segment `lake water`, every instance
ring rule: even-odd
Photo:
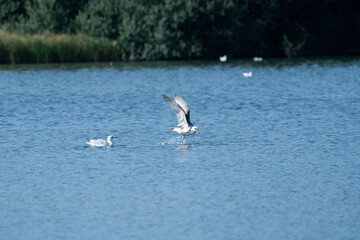
[[[92,64],[0,66],[0,239],[235,239],[360,239],[360,58],[331,59],[267,60],[261,62],[243,61],[229,61],[225,63],[210,61]],[[202,133],[187,137],[188,145],[181,144],[181,136],[169,129],[177,124],[176,116],[163,99],[161,93],[172,97],[176,93],[181,94],[191,107],[191,120]],[[112,148],[96,148],[85,145],[85,138],[105,138],[109,135],[117,135]],[[252,71],[252,77],[243,77],[242,73]]]

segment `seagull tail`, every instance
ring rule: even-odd
[[[84,138],[89,141],[91,140],[88,138]]]
[[[175,127],[174,127],[169,128],[173,131],[180,133],[180,129]]]

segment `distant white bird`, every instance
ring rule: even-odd
[[[85,143],[88,144],[92,146],[101,147],[106,146],[111,147],[113,144],[111,140],[113,138],[117,138],[117,136],[108,136],[106,141],[102,139],[92,139],[86,138],[86,140],[90,141]]]
[[[220,62],[226,62],[227,60],[227,55],[223,55],[225,56],[220,56],[219,60],[220,58]]]
[[[243,75],[245,77],[251,77],[252,76],[252,72],[244,72]]]
[[[263,61],[263,58],[261,57],[255,57],[252,59],[256,62],[260,62]]]
[[[166,96],[166,95],[162,94],[163,97],[170,107],[176,112],[178,123],[177,127],[174,127],[170,129],[182,135],[182,139],[184,144],[187,144],[185,137],[196,133],[200,133],[197,126],[194,126],[190,121],[190,109],[188,105],[184,99],[179,95],[175,94],[174,100],[173,100]]]

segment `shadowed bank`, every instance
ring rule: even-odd
[[[166,1],[144,0],[82,0],[78,1],[66,0],[16,0],[14,1],[3,1],[0,10],[0,25],[3,30],[0,45],[0,63],[84,62],[89,61],[146,60],[197,59],[215,59],[226,54],[230,59],[239,58],[251,58],[256,56],[269,57],[318,56],[341,55],[360,55],[360,27],[360,8],[357,0],[321,0],[317,1],[303,0],[266,0],[254,1],[242,0],[238,1],[206,0],[193,1],[187,0]]]

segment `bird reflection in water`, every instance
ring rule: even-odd
[[[180,145],[177,145],[176,148],[177,151],[181,151],[188,150],[191,146],[191,144],[184,144]]]

